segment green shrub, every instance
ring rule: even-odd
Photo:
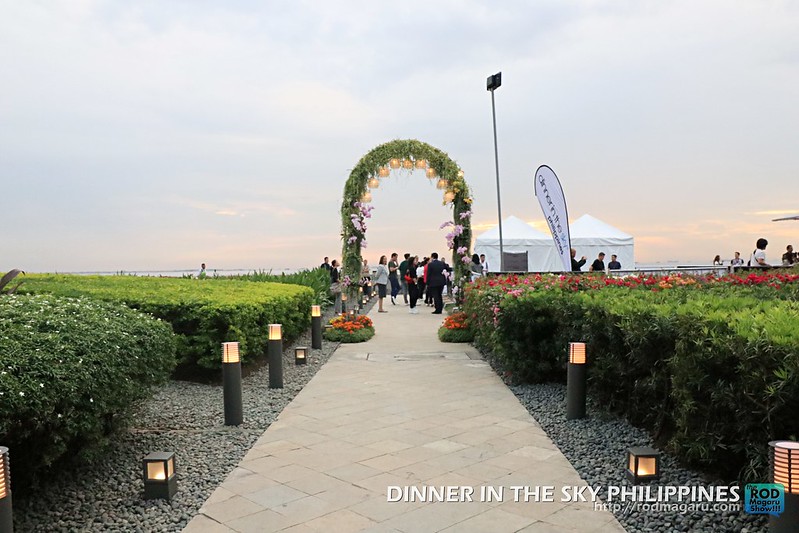
[[[754,273],[745,277],[694,283],[690,279],[642,278],[626,287],[616,280],[606,286],[577,277],[541,278],[529,283],[509,278],[469,289],[464,307],[476,332],[475,344],[488,351],[521,381],[564,380],[567,342],[586,341],[588,350],[589,393],[602,406],[653,432],[656,439],[686,462],[727,478],[764,479],[768,440],[797,438],[799,431],[799,313],[795,276]]]
[[[140,310],[170,323],[178,338],[178,354],[180,366],[191,371],[196,368],[216,370],[220,369],[220,346],[223,341],[238,341],[241,345],[242,361],[246,362],[266,352],[268,323],[279,323],[283,325],[283,337],[289,342],[306,330],[310,323],[310,307],[313,302],[313,291],[307,287],[265,282],[251,282],[221,279],[203,280],[124,276],[28,275],[22,290],[32,293],[47,293],[63,296],[87,296],[105,301],[122,302],[134,309]]]
[[[332,304],[332,300],[330,292],[331,279],[330,272],[326,269],[320,268],[309,270],[302,270],[294,273],[286,274],[286,273],[274,274],[263,270],[241,275],[215,279],[230,279],[259,282],[267,282],[289,284],[304,286],[311,288],[314,292],[315,303],[319,304],[326,307]]]
[[[358,343],[367,341],[373,337],[375,333],[374,327],[365,327],[351,332],[346,330],[331,328],[325,329],[324,334],[324,338],[330,341],[346,343]]]
[[[474,332],[470,329],[449,329],[443,326],[438,329],[438,339],[443,342],[460,343],[468,343],[474,341]]]
[[[114,431],[124,426],[135,402],[148,397],[152,386],[166,381],[174,367],[175,355],[174,337],[168,324],[118,304],[80,299],[16,295],[0,298],[0,442],[9,447],[14,462],[15,488],[25,488],[41,473],[60,460],[74,453],[90,454],[103,445]]]

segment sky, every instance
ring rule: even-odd
[[[769,239],[767,258],[773,262],[789,243],[799,246],[799,222],[771,222],[779,216],[799,214],[799,104],[799,3],[790,1],[686,0],[405,1],[187,1],[0,0],[0,186],[3,202],[0,271],[16,268],[37,272],[196,269],[202,261],[210,268],[292,269],[317,266],[324,257],[341,258],[340,207],[344,184],[358,160],[376,146],[395,139],[415,138],[445,151],[463,170],[474,197],[472,226],[476,235],[497,223],[497,184],[488,75],[502,71],[502,85],[495,93],[501,210],[546,229],[533,189],[534,169],[546,163],[560,176],[572,220],[588,213],[634,236],[637,263],[675,261],[709,263],[716,254],[728,260],[737,249],[747,256],[760,236]],[[453,218],[439,191],[420,173],[395,172],[374,191],[365,255],[374,264],[382,253],[447,251],[441,223]]]

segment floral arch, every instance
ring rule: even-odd
[[[427,178],[436,180],[437,186],[444,193],[443,204],[452,207],[453,219],[442,224],[441,228],[451,226],[447,238],[447,243],[453,254],[451,264],[454,268],[454,286],[460,289],[469,276],[468,264],[471,260],[471,207],[472,199],[462,171],[446,153],[426,143],[416,140],[395,140],[376,147],[362,157],[351,172],[344,189],[341,209],[342,221],[342,277],[350,297],[355,297],[362,264],[362,249],[366,247],[366,219],[371,216],[372,206],[368,205],[371,200],[370,188],[377,187],[380,179],[389,177],[392,169],[425,170]]]

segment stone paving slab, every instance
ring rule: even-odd
[[[594,509],[592,502],[560,503],[561,487],[585,484],[532,417],[473,348],[467,345],[440,343],[435,335],[443,316],[430,314],[429,307],[420,307],[418,316],[407,314],[407,307],[387,305],[389,313],[371,314],[377,333],[368,343],[342,345],[268,429],[183,531],[188,532],[399,532],[579,532],[608,533],[625,531],[610,513]],[[458,491],[472,490],[471,501],[387,501],[390,485],[392,493],[452,486],[454,499],[466,500]],[[524,501],[523,491],[514,499],[513,487],[554,486],[555,502]],[[491,487],[503,494],[490,500],[481,496],[481,487]]]

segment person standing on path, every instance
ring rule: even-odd
[[[410,255],[409,253],[404,253],[404,259],[399,265],[398,269],[399,269],[401,288],[405,304],[408,305],[408,286],[407,282],[406,277]]]
[[[342,302],[341,298],[342,294],[340,283],[338,266],[338,262],[334,259],[332,262],[330,270],[330,292],[335,294],[334,312],[337,314],[341,313],[342,306]]]
[[[416,304],[419,296],[418,291],[416,269],[417,268],[415,258],[408,258],[406,265],[406,271],[404,278],[407,288],[410,304],[409,314],[418,314],[418,309],[416,309]]]
[[[383,310],[383,302],[386,296],[386,288],[389,278],[389,271],[387,265],[387,260],[385,255],[380,257],[379,263],[377,266],[375,281],[378,291],[378,300],[379,308],[378,312],[384,313],[388,311]]]
[[[368,263],[368,259],[363,259],[363,263],[362,267],[360,284],[364,295],[371,298],[371,270]]]
[[[399,255],[395,252],[391,254],[391,259],[388,263],[389,277],[389,281],[391,285],[391,301],[392,305],[396,305],[395,299],[400,290],[400,283],[398,277],[398,273],[399,265],[397,261]]]
[[[426,256],[421,262],[417,264],[416,270],[418,291],[419,295],[419,299],[424,299],[425,303],[427,301],[425,296],[426,284],[426,275],[427,267],[429,259]],[[418,263],[418,257],[417,260]]]
[[[438,259],[438,254],[434,251],[431,255],[431,260],[428,266],[428,289],[432,294],[435,309],[432,314],[442,314],[443,310],[443,288],[447,283],[447,279],[444,273],[446,271],[451,272],[451,268],[443,262]]]

